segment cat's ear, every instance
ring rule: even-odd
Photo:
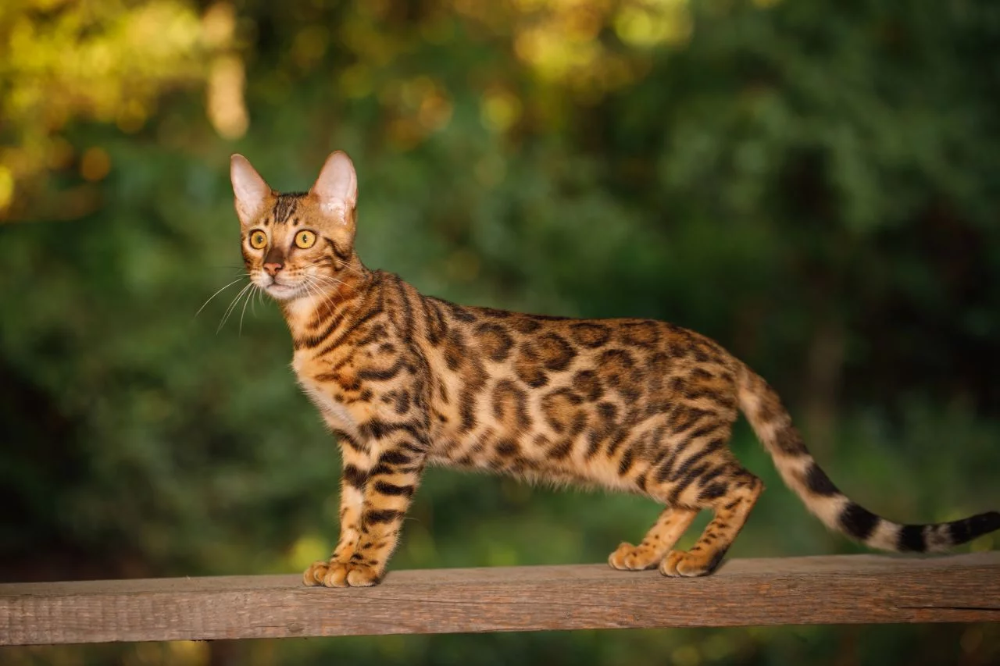
[[[350,224],[353,220],[351,213],[356,206],[357,198],[357,181],[355,169],[349,157],[343,151],[338,151],[331,154],[327,159],[316,181],[309,192],[319,200],[321,209],[324,213],[340,222]]]
[[[231,158],[231,179],[234,192],[236,212],[242,224],[249,225],[257,221],[265,209],[272,195],[271,189],[246,158],[238,154],[234,154]]]

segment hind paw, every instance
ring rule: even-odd
[[[634,571],[655,568],[662,558],[662,555],[649,546],[644,545],[636,546],[623,542],[608,558],[609,566],[619,570],[630,570]]]

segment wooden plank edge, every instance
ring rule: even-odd
[[[357,635],[673,627],[715,627],[761,625],[958,622],[1000,622],[1000,552],[930,558],[908,558],[868,555],[732,560],[715,575],[697,579],[667,579],[654,572],[616,572],[604,565],[580,565],[393,572],[380,587],[357,589],[305,588],[297,575],[0,584],[0,646],[133,641],[204,640]]]

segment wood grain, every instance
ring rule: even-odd
[[[1000,551],[934,558],[912,558],[864,555],[728,561],[714,576],[697,579],[668,579],[655,572],[619,572],[602,565],[586,565],[404,571],[392,572],[380,586],[366,589],[303,588],[298,575],[66,582],[0,585],[0,645],[15,645],[194,639],[234,639],[351,635],[626,628],[809,624],[964,622],[1000,621]]]

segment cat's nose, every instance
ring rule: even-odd
[[[277,272],[281,270],[284,264],[281,263],[264,263],[263,266],[264,270],[271,276],[275,276]]]

